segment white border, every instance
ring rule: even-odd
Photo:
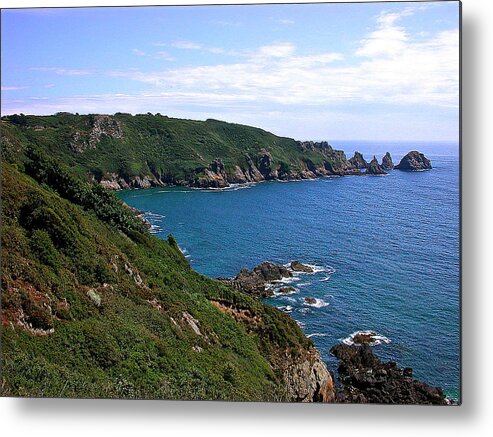
[[[0,428],[3,435],[40,437],[61,435],[74,437],[99,435],[112,436],[183,435],[253,437],[264,435],[275,436],[390,436],[442,435],[447,436],[486,435],[491,413],[493,347],[489,343],[491,330],[489,322],[493,292],[489,271],[492,267],[491,249],[493,245],[491,226],[493,222],[490,206],[492,200],[491,169],[488,165],[493,143],[491,102],[493,98],[492,85],[493,2],[482,0],[463,0],[463,269],[463,405],[459,407],[411,407],[291,405],[197,402],[62,400],[0,399]],[[211,2],[200,0],[145,1],[125,0],[106,0],[101,2],[77,0],[10,0],[1,2],[2,7],[81,6],[175,4],[206,4]],[[215,5],[230,2],[215,0]],[[246,0],[240,3],[255,3]]]

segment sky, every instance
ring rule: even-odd
[[[3,9],[1,13],[1,113],[50,114],[61,111],[84,113],[159,113],[173,117],[203,120],[210,118],[256,126],[280,135],[302,140],[459,141],[459,3],[454,1],[439,2],[407,2],[327,4],[106,8]]]

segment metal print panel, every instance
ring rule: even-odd
[[[439,2],[381,2],[260,5],[2,9],[2,25],[2,224],[1,228],[2,396],[449,405],[460,404],[460,293],[459,84],[460,2]]]

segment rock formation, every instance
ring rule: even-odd
[[[290,265],[290,266],[292,270],[297,272],[312,273],[314,272],[313,268],[307,265],[305,265],[301,263],[298,261],[292,261]]]
[[[229,186],[227,175],[225,170],[224,165],[221,159],[216,159],[212,161],[208,168],[204,170],[204,173],[196,178],[194,186],[201,188],[224,188]]]
[[[382,160],[381,167],[385,170],[390,170],[394,169],[394,165],[392,159],[392,158],[389,152],[388,153],[387,151]]]
[[[356,169],[366,169],[368,166],[368,164],[361,153],[356,151],[351,159],[349,159],[349,163]]]
[[[335,402],[336,398],[336,390],[334,380],[321,358],[319,353],[313,346],[309,346],[307,349],[303,349],[300,354],[294,355],[286,349],[283,354],[277,357],[274,361],[276,365],[275,367],[281,369],[283,380],[285,381],[288,398],[298,402]]]
[[[338,373],[342,387],[337,394],[337,402],[346,403],[372,403],[395,404],[424,404],[447,405],[448,403],[441,389],[431,387],[412,378],[412,368],[399,369],[395,362],[382,363],[373,353],[369,346],[357,346],[337,345],[331,349],[331,353],[339,359]]]
[[[374,156],[372,160],[368,165],[367,167],[366,174],[371,175],[385,175],[387,174],[382,168],[378,162],[375,156]]]
[[[69,145],[72,150],[77,153],[81,153],[89,149],[95,149],[104,135],[105,135],[111,138],[119,139],[123,139],[123,132],[121,124],[112,117],[107,115],[94,115],[89,119],[90,127],[89,135],[88,136],[81,131],[77,130],[73,134],[72,139]]]
[[[273,291],[267,287],[272,282],[291,277],[292,273],[285,267],[281,265],[277,265],[270,262],[265,262],[255,267],[252,271],[246,268],[241,270],[235,278],[218,278],[222,282],[228,284],[241,291],[256,297],[268,297],[273,295]]]
[[[428,159],[421,153],[417,151],[411,151],[406,155],[402,158],[399,164],[395,166],[395,170],[396,169],[407,171],[419,171],[428,170],[432,169],[431,161]]]

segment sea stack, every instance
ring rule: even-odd
[[[365,160],[363,156],[360,152],[356,151],[351,159],[349,159],[350,164],[355,168],[360,169],[365,169],[368,167],[368,163]]]
[[[402,158],[400,162],[395,168],[396,169],[407,171],[416,171],[431,170],[432,168],[431,161],[428,159],[421,153],[417,151],[411,151],[406,155]]]
[[[375,156],[374,156],[372,160],[368,166],[366,172],[366,174],[371,175],[385,175],[387,174],[380,165],[377,160]]]
[[[392,159],[392,158],[389,152],[388,153],[387,151],[382,160],[381,167],[385,170],[390,170],[394,169],[394,165]]]

